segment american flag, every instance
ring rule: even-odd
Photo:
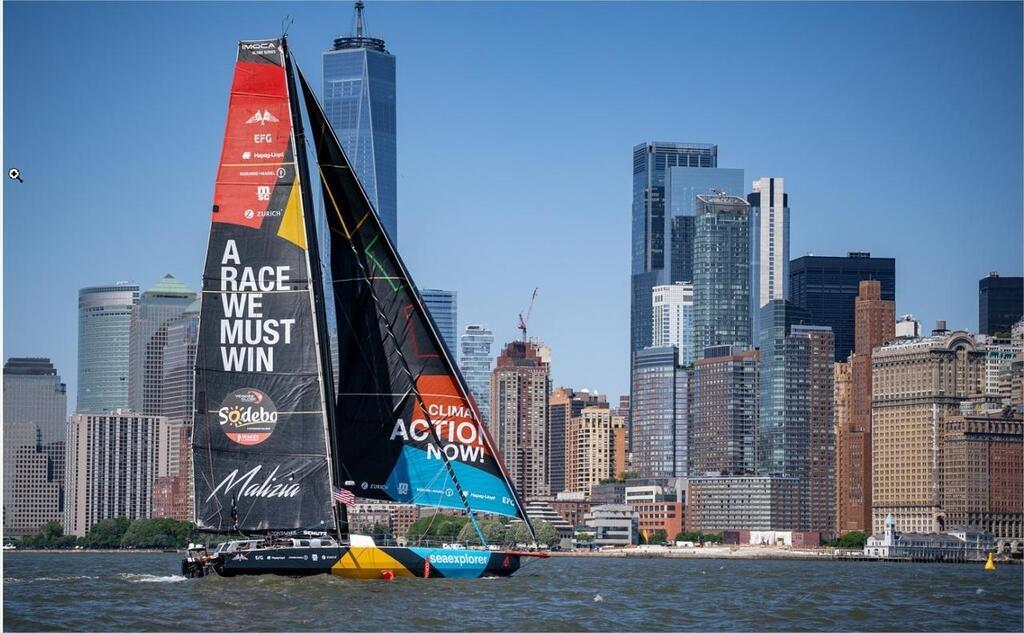
[[[353,493],[346,489],[338,488],[334,488],[332,496],[335,502],[348,506],[355,504],[355,497]]]

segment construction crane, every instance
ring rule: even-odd
[[[522,339],[525,343],[527,340],[527,328],[530,317],[536,296],[537,296],[538,288],[534,288],[531,297],[525,319],[522,312],[519,312],[517,328],[522,331]]]

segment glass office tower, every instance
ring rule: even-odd
[[[78,384],[77,411],[83,413],[101,413],[129,407],[130,344],[133,310],[139,301],[139,285],[131,283],[119,282],[113,285],[82,288],[79,292],[78,367]]]
[[[747,346],[752,345],[750,309],[750,247],[749,204],[737,195],[698,195],[698,214],[696,220],[694,270],[695,341],[697,358],[702,358],[705,347],[733,345]]]
[[[457,292],[453,291],[423,288],[420,292],[423,300],[453,360],[457,360],[458,343]]]
[[[490,416],[490,377],[494,364],[494,356],[491,351],[494,340],[494,333],[484,325],[471,324],[466,326],[461,338],[461,356],[459,362],[460,370],[475,401],[485,424],[487,424]]]
[[[855,330],[855,304],[861,281],[876,280],[880,282],[882,300],[895,302],[895,260],[891,258],[874,258],[867,252],[850,252],[847,257],[804,256],[790,261],[790,298],[793,303],[808,310],[815,325],[832,327],[835,343],[835,361],[845,361],[854,348]]]
[[[363,2],[356,2],[355,24],[352,35],[335,39],[332,49],[323,53],[323,103],[326,114],[372,204],[393,242],[397,243],[396,96],[395,57],[386,50],[384,40],[364,35]]]

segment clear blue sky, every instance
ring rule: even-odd
[[[991,270],[1020,276],[1022,269],[1022,15],[1021,4],[522,3],[371,3],[366,10],[370,30],[384,37],[398,61],[398,148],[400,248],[419,286],[458,290],[460,327],[473,321],[492,326],[501,344],[516,336],[515,321],[535,285],[540,288],[529,331],[551,344],[555,383],[619,394],[628,391],[628,324],[631,149],[635,143],[652,140],[718,143],[721,166],[745,168],[747,179],[781,175],[791,196],[793,256],[865,250],[897,258],[897,311],[972,329],[977,327],[977,280]],[[198,289],[237,39],[277,36],[283,15],[292,14],[291,43],[301,65],[319,88],[320,53],[352,26],[352,3],[4,3],[4,168],[19,166],[26,181],[4,183],[4,355],[50,355],[75,395],[78,287],[129,279],[148,287],[168,271]]]

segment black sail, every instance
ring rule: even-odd
[[[307,241],[312,212],[304,209],[299,170],[296,164],[294,124],[286,68],[283,40],[241,41],[231,91],[225,137],[217,179],[203,289],[196,372],[196,406],[193,445],[196,522],[201,529],[216,531],[265,531],[295,529],[334,529],[324,392]]]
[[[325,261],[329,266],[337,331],[336,450],[333,462],[340,481],[357,496],[429,506],[472,510],[525,518],[519,499],[462,379],[398,254],[376,215],[306,80],[299,74],[319,166],[327,227],[332,245]]]

